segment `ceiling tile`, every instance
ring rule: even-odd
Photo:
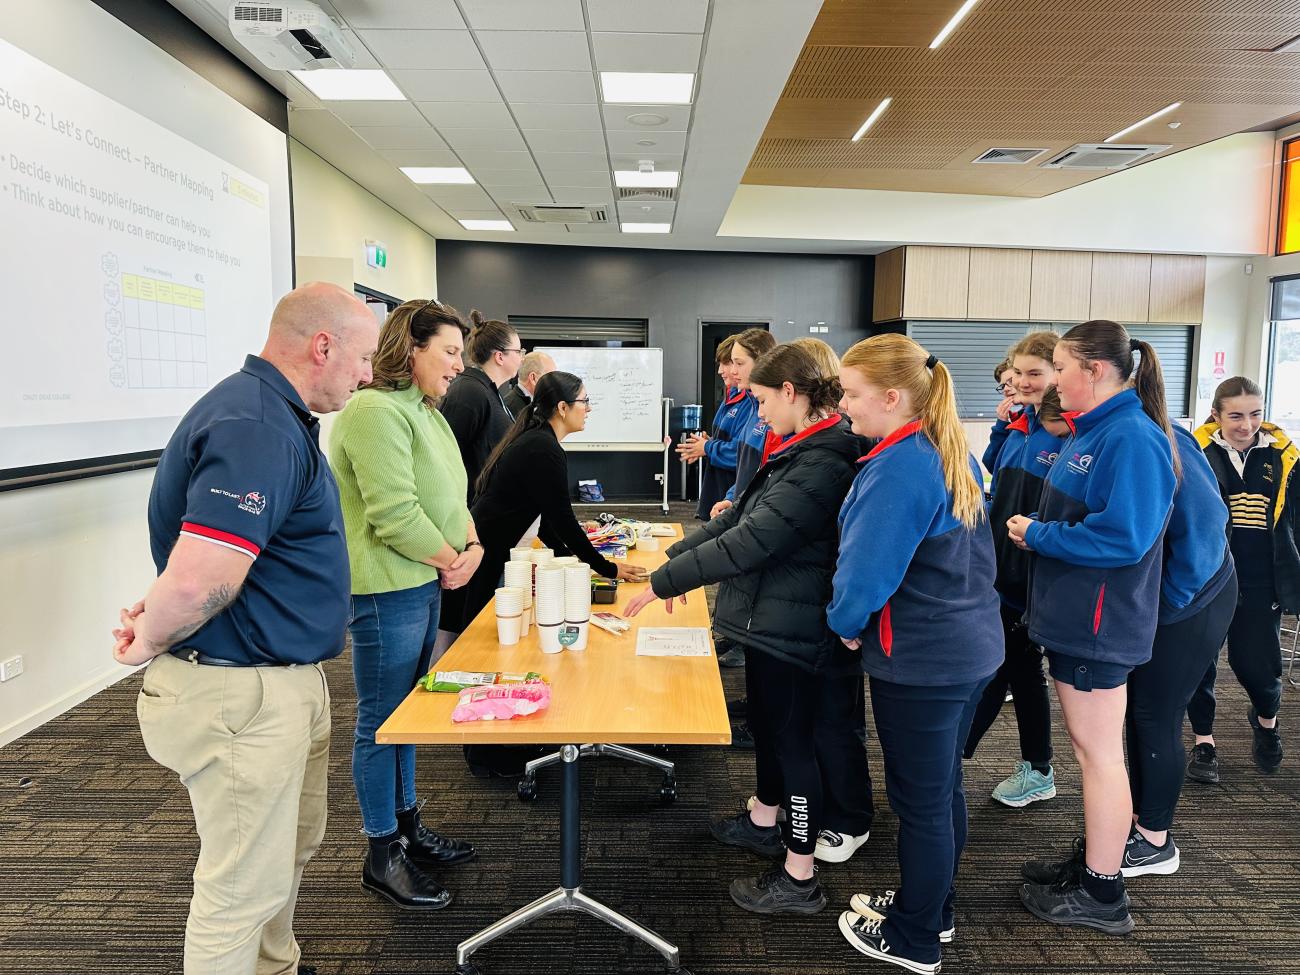
[[[674,217],[676,204],[671,202],[619,202],[618,209],[620,220],[634,222],[666,222],[671,223]]]
[[[544,103],[563,104],[596,103],[597,99],[594,79],[590,70],[578,71],[547,71],[501,70],[497,68],[495,75],[506,98],[512,104]]]
[[[691,106],[627,105],[605,105],[602,110],[606,129],[612,131],[635,131],[639,132],[672,131],[687,131],[690,123]],[[641,125],[628,121],[628,117],[654,115],[664,117],[667,121],[654,125]]]
[[[535,172],[536,168],[532,155],[526,151],[508,151],[478,149],[463,151],[459,154],[471,171],[481,168],[485,170],[520,170],[528,172]]]
[[[699,65],[701,39],[700,35],[652,33],[592,33],[597,68],[601,71],[626,72],[697,72]]]
[[[514,132],[517,127],[509,109],[502,103],[420,102],[418,108],[428,122],[440,128],[508,129]]]
[[[383,149],[378,151],[380,156],[399,166],[455,167],[464,165],[457,155],[449,149]]]
[[[512,106],[514,117],[523,130],[581,131],[601,132],[603,126],[599,108],[594,104],[541,104],[519,103]]]
[[[654,130],[643,130],[634,132],[608,132],[607,137],[609,152],[616,155],[655,153],[678,155],[685,153],[686,133]],[[642,141],[653,142],[651,146],[637,145]]]
[[[366,46],[385,67],[391,69],[464,70],[483,69],[485,65],[471,34],[468,30],[371,30],[358,31],[358,35]]]
[[[402,101],[351,101],[337,102],[323,102],[333,113],[349,125],[358,126],[378,126],[397,125],[424,126],[428,122],[410,102]]]
[[[597,187],[557,187],[553,192],[553,199],[557,204],[576,205],[604,205],[614,207],[614,199],[610,190]]]
[[[528,205],[554,202],[552,195],[544,188],[526,189],[517,188],[509,191],[495,191],[490,194],[505,213],[513,213],[514,204]]]
[[[540,129],[524,131],[524,135],[534,152],[546,153],[557,152],[582,152],[605,153],[605,142],[604,133],[597,131],[561,131]]]
[[[392,78],[413,102],[452,102],[501,103],[501,95],[488,70],[396,70],[389,73]]]
[[[591,31],[683,33],[703,33],[707,22],[708,0],[656,0],[652,4],[642,0],[586,0]]]
[[[585,31],[581,0],[460,0],[471,27],[477,30],[498,30]]]
[[[427,29],[464,29],[465,25],[454,0],[332,0],[332,5],[342,18],[354,29],[373,28]]]
[[[455,150],[512,150],[525,151],[528,147],[517,130],[512,129],[472,128],[468,129],[450,128],[441,128],[439,131],[448,144]]]
[[[591,71],[587,34],[579,31],[501,31],[478,31],[476,35],[490,64],[496,69],[558,71]]]
[[[489,209],[470,209],[452,208],[448,210],[449,215],[458,220],[489,219],[504,219],[504,214],[496,207]]]
[[[570,172],[556,173],[547,177],[547,182],[553,192],[557,192],[561,189],[567,187],[594,188],[609,190],[612,185],[612,175],[607,171],[585,171],[581,172]]]
[[[419,186],[422,192],[443,207],[454,207],[462,209],[493,209],[495,205],[491,198],[482,188],[475,185],[452,185],[430,184]]]
[[[537,165],[545,175],[549,173],[595,171],[605,169],[608,165],[608,158],[605,152],[541,152],[535,153]]]
[[[446,144],[432,127],[426,125],[422,127],[412,126],[355,126],[353,130],[375,149],[446,149]]]
[[[490,191],[499,188],[543,186],[543,180],[540,174],[536,169],[500,170],[481,167],[476,167],[473,172],[476,180]]]
[[[611,221],[603,224],[581,224],[559,225],[566,226],[569,233],[584,235],[617,235],[619,231],[617,224]]]

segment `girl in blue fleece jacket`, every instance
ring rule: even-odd
[[[736,438],[737,419],[745,392],[736,387],[731,353],[736,337],[732,335],[724,338],[719,344],[716,352],[717,372],[723,383],[724,395],[715,415],[710,434],[700,434],[679,445],[677,451],[680,458],[690,464],[700,462],[703,468],[700,478],[700,494],[695,517],[699,520],[708,520],[710,511],[734,482],[738,442]]]
[[[839,923],[842,934],[859,953],[924,974],[940,971],[941,942],[951,940],[957,866],[966,836],[966,807],[962,784],[961,753],[981,691],[1004,658],[992,537],[984,510],[981,477],[959,421],[951,376],[946,367],[908,337],[886,333],[856,344],[842,358],[843,409],[859,436],[883,438],[866,456],[840,512],[840,543],[828,624],[847,646],[859,651],[870,685],[872,708],[885,765],[887,796],[898,817],[898,854],[901,882],[895,892],[856,895]]]
[[[1021,900],[1030,912],[1053,923],[1088,926],[1114,935],[1134,929],[1120,871],[1133,818],[1123,745],[1128,673],[1151,658],[1160,594],[1164,538],[1181,464],[1175,451],[1158,357],[1149,344],[1131,338],[1121,324],[1097,319],[1070,329],[1057,344],[1053,358],[1062,407],[1075,412],[1074,431],[1048,474],[1035,517],[1010,517],[1006,527],[1013,542],[1037,553],[1030,582],[1027,616],[1030,636],[1044,647],[1082,775],[1086,845],[1083,861],[1025,863]]]
[[[745,398],[739,402],[740,409],[734,421],[734,438],[737,442],[736,471],[735,481],[728,489],[723,499],[716,503],[709,515],[713,517],[732,506],[748,485],[761,464],[762,454],[769,426],[758,414],[758,404],[748,391],[750,373],[756,361],[776,345],[774,337],[765,329],[751,328],[737,335],[732,350],[733,376],[738,388],[746,391]]]

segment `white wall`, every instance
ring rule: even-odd
[[[836,240],[868,245],[904,243],[1214,254],[1259,254],[1267,251],[1274,137],[1271,133],[1244,133],[1191,149],[1042,198],[740,185],[719,231],[719,236]]]
[[[12,741],[130,673],[112,660],[110,630],[116,623],[118,609],[143,595],[155,573],[149,554],[145,514],[153,470],[0,493],[0,618],[6,622],[2,658],[21,653],[25,659],[25,674],[0,686],[0,746]],[[338,259],[350,259],[358,282],[400,298],[435,294],[434,240],[305,148],[291,142],[296,243],[304,267],[344,269]],[[389,246],[390,266],[383,272],[365,267],[364,240],[379,239]]]

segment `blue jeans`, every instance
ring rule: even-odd
[[[962,783],[962,753],[977,705],[989,679],[959,685],[923,687],[897,684],[870,677],[871,704],[884,760],[886,795],[898,818],[898,856],[901,881],[883,929],[888,943],[901,957],[931,963],[940,959],[939,932],[953,926],[956,875],[967,834],[967,808]]]
[[[396,812],[415,808],[415,745],[377,745],[374,739],[378,727],[392,714],[428,669],[438,628],[442,591],[437,580],[419,587],[391,592],[353,596],[354,617],[350,627],[358,709],[353,751],[353,778],[367,837],[384,837],[397,831]]]

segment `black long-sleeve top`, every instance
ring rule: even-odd
[[[467,501],[472,503],[476,496],[476,482],[491,452],[505,435],[514,419],[495,383],[479,368],[471,367],[454,380],[438,407],[451,429],[457,441],[468,478]]]

